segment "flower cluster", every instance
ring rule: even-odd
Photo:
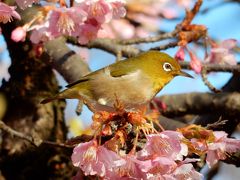
[[[33,43],[38,43],[52,39],[62,35],[72,36],[77,38],[80,44],[87,44],[91,40],[99,36],[100,32],[103,28],[104,24],[108,23],[113,19],[118,19],[125,16],[126,12],[124,7],[125,3],[125,0],[85,0],[83,1],[79,0],[74,3],[74,6],[68,8],[64,3],[60,7],[50,6],[46,6],[42,8],[38,8],[41,13],[37,13],[33,18],[33,20],[27,23],[22,27],[17,27],[12,33],[12,40],[17,42],[25,40],[27,30],[32,32],[30,39]],[[16,13],[13,8],[6,5],[13,14],[8,13],[8,17],[4,17],[3,22],[9,21],[12,16],[18,18]],[[38,1],[24,1],[18,0],[17,3],[21,8],[25,8],[33,3]]]
[[[234,55],[231,51],[233,48],[237,46],[237,40],[233,39],[227,39],[219,43],[214,42],[213,40],[209,40],[209,43],[211,47],[210,52],[204,59],[204,63],[221,64],[236,65],[237,63],[237,61]],[[190,57],[190,66],[198,75],[201,71],[202,69],[202,63],[203,63],[197,56],[194,52],[189,50],[185,44],[184,46],[180,46],[176,54],[175,53],[175,58],[180,61],[184,61],[185,57],[185,51],[188,52],[188,53]]]
[[[74,165],[81,168],[85,175],[96,175],[100,177],[104,177],[106,179],[122,179],[126,178],[143,179],[156,179],[157,176],[160,179],[179,179],[182,177],[189,177],[193,176],[197,179],[199,179],[203,176],[200,173],[196,172],[189,160],[183,161],[183,157],[188,154],[188,150],[187,146],[180,141],[184,138],[179,132],[171,131],[164,131],[164,132],[157,134],[148,135],[146,144],[141,151],[139,151],[135,154],[130,154],[120,155],[113,151],[106,148],[105,145],[98,145],[96,139],[89,142],[80,144],[74,148],[72,159]],[[78,180],[78,175],[74,178]]]
[[[95,115],[93,119],[95,129],[102,130],[95,132],[102,137],[106,136],[108,140],[101,141],[95,137],[94,139],[88,142],[79,144],[73,149],[72,159],[73,165],[80,168],[79,172],[74,179],[81,179],[82,173],[86,176],[93,175],[106,179],[169,179],[174,180],[191,178],[192,179],[198,180],[203,178],[202,174],[196,171],[192,163],[196,163],[199,161],[203,161],[206,156],[206,162],[210,167],[215,164],[218,160],[224,160],[226,157],[226,153],[232,153],[240,150],[240,140],[230,139],[225,132],[219,131],[212,131],[197,125],[192,125],[173,131],[161,131],[163,132],[152,131],[152,127],[148,125],[148,121],[139,114],[126,112],[126,114],[121,114],[102,112]],[[121,128],[115,126],[115,132],[111,129],[110,124],[114,124],[121,116]],[[126,126],[130,123],[131,121],[132,131],[137,134],[131,138],[131,134]],[[199,159],[187,158],[194,154],[200,157]],[[127,150],[130,141],[132,145],[131,150]],[[140,147],[138,146],[140,141],[145,143]],[[141,137],[140,131],[145,135]],[[124,126],[128,130],[124,130]]]
[[[158,31],[159,27],[159,17],[170,19],[176,17],[177,13],[176,8],[186,8],[190,6],[191,2],[190,0],[186,1],[177,0],[159,1],[139,1],[135,0],[127,1],[128,3],[124,0],[77,0],[73,1],[69,4],[63,0],[58,1],[50,0],[48,2],[43,4],[41,8],[37,8],[39,12],[33,16],[34,21],[28,22],[21,27],[17,27],[12,33],[11,39],[16,42],[25,40],[28,31],[32,31],[30,38],[31,41],[36,44],[55,38],[61,35],[73,36],[77,38],[80,44],[86,44],[91,40],[97,38],[122,38],[145,37]],[[29,7],[34,3],[39,3],[39,0],[16,0],[17,5],[22,9]],[[127,7],[128,11],[127,19],[118,19],[126,15],[125,5]],[[16,15],[11,15],[9,11],[7,15],[11,17],[12,16],[17,18]],[[5,12],[0,13],[5,16],[7,16]],[[140,25],[135,25],[131,22],[134,22]]]
[[[13,18],[13,17],[20,20],[21,18],[19,14],[15,11],[16,7],[12,6],[8,6],[8,5],[2,2],[0,2],[0,22],[4,23],[11,22]]]
[[[237,61],[235,57],[231,51],[231,49],[232,49],[237,46],[237,40],[233,39],[227,39],[217,44],[216,42],[212,41],[210,43],[212,48],[211,49],[211,54],[206,57],[205,61],[209,63],[223,64],[236,65],[237,63]]]
[[[191,0],[184,0],[186,1],[178,0],[172,0],[156,1],[134,0],[128,0],[126,5],[128,12],[126,16],[128,20],[124,19],[117,20],[113,20],[109,23],[104,25],[103,31],[100,31],[99,36],[100,37],[116,38],[127,39],[137,37],[147,37],[158,31],[161,24],[161,18],[167,19],[171,19],[176,17],[178,13],[177,10],[180,8],[188,8],[191,4]]]

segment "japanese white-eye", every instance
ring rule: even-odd
[[[93,72],[83,77],[74,83],[67,85],[67,89],[50,98],[44,100],[40,103],[46,103],[56,99],[80,99],[87,105],[96,110],[104,110],[113,108],[117,99],[122,104],[125,109],[136,109],[150,102],[153,97],[168,83],[176,76],[193,77],[182,70],[178,62],[173,58],[163,52],[155,51],[149,51],[140,54],[135,57],[120,61]]]

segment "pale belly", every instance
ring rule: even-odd
[[[98,104],[106,106],[113,107],[114,105],[117,101],[124,106],[124,108],[130,109],[147,103],[152,99],[155,94],[153,93],[152,86],[153,86],[150,80],[139,71],[137,71],[131,74],[126,75],[119,77],[112,77],[109,72],[105,69],[97,78],[90,80],[91,90],[93,94],[95,100]]]

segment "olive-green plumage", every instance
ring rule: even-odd
[[[117,62],[87,75],[83,77],[79,80],[67,86],[67,89],[63,91],[51,98],[43,100],[42,103],[46,103],[56,99],[82,99],[89,107],[89,105],[96,110],[100,110],[108,108],[112,108],[117,99],[126,109],[135,109],[146,104],[169,82],[177,75],[192,77],[188,74],[181,71],[181,68],[177,61],[168,55],[164,53],[156,51],[149,51],[132,58],[131,58]]]

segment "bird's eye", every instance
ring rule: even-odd
[[[166,71],[171,71],[172,69],[172,65],[171,64],[166,62],[166,63],[163,64],[163,69]]]

